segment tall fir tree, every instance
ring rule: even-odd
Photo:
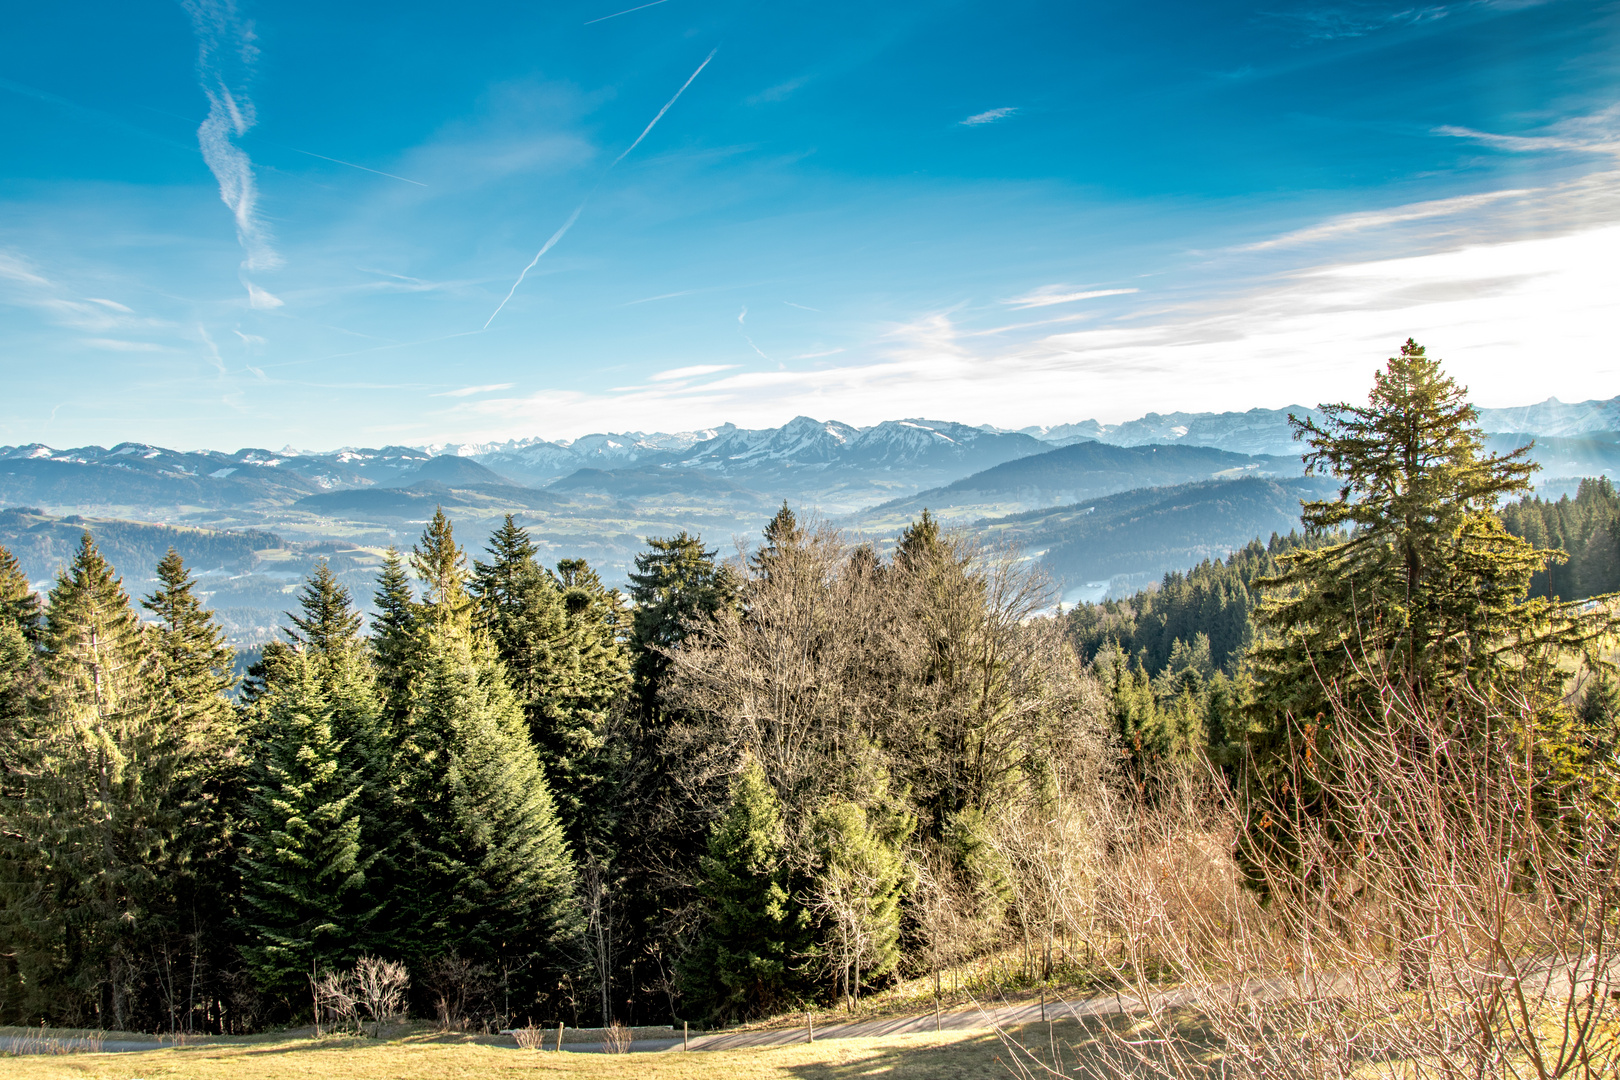
[[[371,621],[371,646],[377,669],[378,690],[385,716],[396,721],[408,709],[408,692],[411,676],[410,661],[419,606],[415,599],[405,558],[391,545],[385,553],[374,596],[375,615]]]
[[[846,1000],[857,1003],[863,986],[894,972],[900,963],[901,903],[908,883],[903,845],[912,824],[905,816],[873,814],[855,801],[836,801],[818,810],[813,830],[817,861],[814,881],[809,890],[819,920],[819,953]]]
[[[333,701],[324,685],[320,661],[307,651],[295,651],[257,706],[243,859],[243,959],[260,990],[297,1012],[311,972],[349,965],[360,953],[377,910],[369,904],[366,877],[375,857],[363,850],[361,808],[366,779],[345,760],[345,742],[335,732]]]
[[[396,774],[412,847],[402,856],[406,911],[404,944],[419,961],[454,952],[497,970],[531,991],[564,963],[577,929],[573,864],[539,759],[501,665],[464,625],[451,622],[426,633],[421,671],[404,726]],[[533,1002],[521,993],[516,998],[523,1007]]]
[[[706,1020],[723,1021],[767,1014],[791,996],[800,981],[796,965],[807,944],[808,916],[792,893],[780,803],[762,767],[750,759],[732,783],[728,808],[711,832],[707,855],[700,860],[700,893],[706,913],[702,934],[681,962],[684,1006]]]
[[[1500,498],[1529,489],[1528,446],[1506,455],[1487,454],[1466,392],[1410,339],[1376,376],[1367,406],[1325,405],[1322,420],[1293,420],[1297,438],[1307,441],[1306,471],[1330,473],[1342,482],[1338,499],[1305,503],[1302,516],[1308,532],[1319,535],[1350,530],[1342,542],[1298,548],[1281,556],[1282,572],[1257,583],[1268,592],[1257,618],[1269,634],[1255,651],[1261,710],[1304,718],[1328,708],[1328,696],[1376,693],[1365,681],[1393,671],[1413,695],[1448,694],[1456,684],[1499,678],[1518,666],[1498,646],[1536,630],[1552,614],[1546,604],[1524,602],[1531,577],[1546,561],[1529,543],[1506,532],[1494,511]]]
[[[120,581],[86,532],[74,558],[53,587],[41,635],[41,689],[16,736],[5,795],[3,841],[12,874],[5,884],[6,937],[30,994],[28,1010],[62,1020],[127,1028],[152,1019],[140,1014],[143,984],[149,975],[148,956],[174,912],[174,871],[184,863],[182,786],[176,780],[188,768],[188,739],[166,710],[157,708],[153,651]]]
[[[682,531],[670,538],[648,537],[648,551],[635,557],[635,570],[629,575],[631,599],[634,603],[631,619],[632,665],[632,693],[640,713],[649,720],[658,716],[659,698],[669,666],[668,654],[722,611],[739,603],[739,582],[731,569],[716,560],[717,550],[704,548],[701,537]]]
[[[1532,469],[1527,446],[1504,456],[1487,453],[1465,390],[1410,338],[1377,375],[1366,406],[1325,405],[1322,421],[1291,419],[1297,436],[1308,443],[1307,471],[1331,473],[1341,482],[1337,499],[1304,503],[1302,517],[1310,538],[1339,538],[1279,554],[1280,574],[1256,581],[1266,596],[1256,615],[1263,634],[1251,652],[1254,692],[1249,707],[1247,790],[1269,809],[1243,839],[1244,860],[1277,859],[1297,872],[1290,822],[1305,814],[1336,828],[1330,781],[1340,767],[1333,732],[1336,725],[1380,725],[1404,710],[1430,711],[1446,720],[1458,738],[1507,737],[1524,742],[1524,757],[1559,759],[1575,752],[1562,699],[1566,675],[1560,656],[1585,647],[1620,624],[1614,613],[1526,598],[1534,575],[1549,557],[1506,529],[1494,511],[1502,497],[1527,490]],[[1523,729],[1511,732],[1486,723],[1489,704],[1505,694],[1522,703]]]
[[[455,541],[452,522],[439,506],[428,523],[418,544],[414,546],[409,561],[418,578],[423,584],[425,594],[418,616],[440,625],[466,618],[472,602],[467,592],[468,576],[465,554]]]
[[[537,564],[534,546],[510,514],[489,543],[490,562],[476,561],[470,591],[476,599],[477,624],[487,633],[507,671],[525,716],[569,837],[577,845],[588,835],[601,837],[609,810],[606,787],[611,770],[606,736],[609,714],[627,679],[628,662],[623,645],[616,637],[617,603],[582,559],[564,562],[555,578]]]
[[[197,984],[199,973],[225,970],[233,960],[233,944],[221,913],[231,911],[239,885],[234,859],[240,817],[245,764],[238,713],[228,696],[236,682],[233,674],[234,656],[222,629],[195,593],[195,582],[177,552],[171,547],[156,569],[158,588],[141,602],[156,620],[147,630],[155,657],[153,684],[159,706],[186,745],[182,768],[176,773],[176,793],[184,808],[181,841],[183,856],[172,884],[176,891],[175,947],[168,953],[191,959],[189,983]],[[186,996],[186,1017],[173,1016],[171,1026],[191,1030],[197,1018],[189,1014],[209,1004],[193,984]],[[225,989],[212,979],[203,985],[216,996]]]
[[[763,529],[763,545],[752,553],[748,562],[758,577],[769,577],[773,566],[787,552],[799,546],[805,539],[807,533],[785,500],[782,506]]]
[[[349,590],[336,579],[326,559],[319,559],[314,572],[302,587],[298,598],[302,614],[286,613],[294,628],[285,632],[294,644],[324,655],[356,646],[364,617],[354,608]]]
[[[418,962],[453,953],[500,972],[519,1009],[528,1007],[544,978],[564,966],[578,941],[573,862],[525,716],[488,632],[475,624],[473,599],[450,520],[440,511],[428,525],[411,561],[427,594],[412,628],[409,704],[396,732],[395,785],[409,847],[401,855],[401,943]]]

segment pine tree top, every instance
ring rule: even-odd
[[[326,559],[321,559],[299,593],[298,599],[302,615],[286,613],[295,628],[284,631],[292,642],[317,653],[330,655],[358,647],[363,616],[353,605],[350,592],[333,574]]]

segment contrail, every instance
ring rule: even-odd
[[[288,147],[296,152],[328,161],[345,165],[350,167],[424,187],[429,185],[400,176],[342,160],[333,158],[296,148]]]
[[[544,254],[554,246],[577,220],[586,205],[582,202],[559,229],[550,237],[529,264],[524,268],[506,296],[484,325],[484,329],[488,328],[495,318],[509,301],[530,270],[535,266]]]
[[[607,20],[655,6],[659,4],[667,2],[667,0],[652,0],[652,3],[648,3],[609,15],[586,21],[583,25],[591,25],[595,23]]]
[[[670,100],[658,113],[637,138],[619,157],[615,159],[610,169],[621,161],[638,146],[653,129],[659,121],[713,58],[717,52],[717,48],[711,52]]]
[[[545,244],[522,272],[501,303],[484,324],[486,330],[513,295],[526,276],[527,272],[535,266],[543,255],[555,245],[576,221],[592,195],[588,195],[585,199],[562,226]],[[610,172],[632,151],[639,145],[718,52],[716,46],[676,93],[663,107],[632,144],[611,163],[606,171]],[[598,188],[602,181],[598,181]]]

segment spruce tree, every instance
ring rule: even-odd
[[[796,516],[785,501],[782,506],[763,530],[763,545],[750,556],[750,564],[757,576],[768,577],[774,564],[788,552],[802,544],[806,535],[804,527],[799,524]]]
[[[451,621],[426,633],[421,671],[404,725],[396,774],[412,847],[404,854],[401,887],[408,895],[406,946],[419,961],[454,952],[504,972],[529,987],[558,966],[576,931],[573,865],[538,757],[529,739],[524,718],[492,650],[479,642],[464,623]]]
[[[631,597],[635,605],[631,617],[632,667],[632,692],[642,716],[652,718],[659,713],[659,697],[669,664],[668,653],[680,647],[689,635],[696,633],[721,610],[738,604],[739,584],[733,571],[716,560],[717,550],[705,549],[699,536],[682,531],[672,538],[648,537],[648,551],[635,557],[635,570],[629,576]]]
[[[225,634],[195,594],[195,582],[177,552],[171,547],[156,569],[159,588],[142,600],[142,606],[156,618],[152,643],[155,656],[154,682],[164,702],[177,711],[181,725],[190,732],[200,754],[230,754],[235,747],[235,717],[227,696],[234,687],[234,653],[226,643]]]
[[[172,883],[178,903],[168,955],[189,957],[194,991],[197,973],[225,969],[232,961],[234,948],[221,913],[232,909],[238,884],[234,862],[236,831],[240,823],[244,766],[242,739],[237,711],[227,696],[234,686],[233,655],[222,630],[195,594],[195,583],[178,554],[171,548],[157,566],[158,588],[141,603],[157,620],[147,631],[155,656],[153,684],[159,708],[185,744],[184,760],[175,777],[175,795],[182,809],[181,849]],[[170,1020],[189,1027],[191,1018]]]
[[[468,577],[465,555],[454,539],[452,523],[440,506],[424,530],[421,540],[414,548],[409,561],[418,578],[423,582],[425,593],[420,615],[439,625],[465,617],[472,603],[467,592]]]
[[[1549,612],[1544,604],[1524,602],[1532,574],[1546,562],[1527,542],[1506,532],[1494,512],[1500,498],[1529,489],[1528,446],[1505,455],[1487,454],[1465,391],[1411,339],[1376,378],[1367,406],[1324,405],[1322,421],[1293,419],[1296,436],[1308,442],[1307,471],[1330,473],[1342,482],[1338,499],[1304,503],[1302,518],[1308,531],[1319,536],[1350,529],[1344,541],[1300,548],[1281,556],[1282,573],[1258,582],[1269,594],[1257,617],[1270,634],[1256,651],[1261,710],[1273,718],[1286,713],[1303,720],[1325,710],[1334,693],[1359,703],[1387,673],[1418,700],[1449,693],[1462,681],[1478,687],[1517,668],[1499,646],[1526,635],[1534,637]]]
[[[706,921],[699,940],[681,962],[684,1001],[700,1016],[714,1022],[764,1015],[785,1002],[798,981],[795,966],[806,943],[807,915],[791,894],[780,803],[761,766],[750,759],[732,783],[727,811],[711,832],[707,855],[700,859],[701,893]]]
[[[390,546],[385,553],[374,596],[375,615],[371,621],[371,643],[378,674],[378,688],[385,714],[392,720],[402,716],[408,706],[408,689],[411,675],[410,662],[418,609],[410,583],[409,573],[404,559],[395,547]]]
[[[1529,487],[1528,446],[1504,455],[1487,454],[1465,391],[1410,338],[1378,374],[1366,407],[1339,404],[1322,407],[1322,421],[1291,419],[1297,437],[1308,442],[1307,470],[1331,473],[1341,482],[1337,499],[1304,503],[1302,516],[1309,537],[1322,541],[1278,554],[1281,573],[1255,582],[1267,593],[1256,617],[1264,633],[1251,652],[1255,693],[1249,705],[1248,790],[1264,806],[1239,853],[1246,859],[1293,860],[1291,822],[1304,814],[1337,828],[1330,781],[1341,767],[1332,731],[1343,724],[1379,726],[1411,709],[1443,717],[1459,740],[1507,737],[1524,743],[1523,757],[1553,761],[1571,754],[1561,658],[1615,629],[1615,615],[1526,597],[1534,575],[1549,557],[1505,529],[1495,512],[1498,500]],[[1506,694],[1523,704],[1524,727],[1508,731],[1487,714]],[[1413,768],[1430,751],[1413,746]]]
[[[902,846],[910,825],[902,818],[874,826],[866,809],[854,801],[837,801],[821,809],[816,816],[814,837],[818,863],[811,891],[820,927],[820,954],[846,999],[858,1003],[862,985],[892,973],[900,962],[901,903],[908,878]]]
[[[610,769],[606,741],[608,714],[626,682],[628,665],[623,644],[617,640],[617,593],[609,593],[582,559],[560,563],[558,577],[547,574],[536,562],[534,546],[510,514],[489,543],[490,562],[476,561],[470,591],[476,599],[477,624],[488,635],[505,667],[525,716],[570,839],[577,844],[588,834],[602,836],[608,811],[605,787]]]
[[[291,642],[323,654],[352,647],[358,642],[363,616],[354,608],[349,590],[338,581],[331,571],[327,559],[317,561],[316,570],[305,583],[298,597],[302,614],[286,613],[294,628],[286,632]]]
[[[6,882],[5,935],[36,1011],[128,1028],[137,1018],[137,995],[149,954],[173,908],[173,874],[183,860],[181,776],[187,765],[187,739],[165,711],[157,708],[153,650],[119,581],[86,532],[74,558],[53,587],[41,634],[41,690],[15,734],[4,799],[6,861],[20,874]]]
[[[308,660],[328,704],[332,736],[340,746],[340,766],[344,773],[359,778],[363,789],[355,805],[361,824],[360,845],[370,865],[361,906],[383,913],[367,922],[369,936],[361,935],[374,951],[385,951],[392,910],[392,888],[401,841],[391,773],[394,753],[391,723],[379,700],[376,669],[359,629],[364,619],[323,559],[298,594],[300,613],[288,613],[294,629],[284,631],[299,654]]]
[[[359,954],[376,910],[367,904],[366,878],[374,857],[363,850],[360,804],[366,779],[345,763],[345,742],[334,732],[333,703],[323,683],[319,662],[306,652],[296,652],[258,706],[242,868],[245,940],[241,952],[248,969],[261,991],[297,1008],[311,971],[349,965]]]
[[[32,642],[38,639],[41,627],[42,609],[40,598],[32,589],[17,559],[8,549],[0,545],[0,622],[8,621],[17,626],[25,638]]]

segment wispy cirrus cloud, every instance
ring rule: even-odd
[[[1040,287],[1022,296],[1001,301],[1004,305],[1017,309],[1031,309],[1112,296],[1133,294],[1138,292],[1138,288],[1125,288],[1074,290],[1072,286],[1058,284]]]
[[[1569,118],[1547,126],[1536,135],[1507,135],[1481,131],[1461,126],[1445,125],[1433,129],[1434,134],[1477,142],[1495,149],[1516,153],[1578,152],[1620,155],[1620,102],[1605,109],[1582,116]]]
[[[666,382],[689,379],[733,369],[739,365],[695,365],[666,370],[648,377],[648,382]]]
[[[1519,198],[1533,194],[1532,189],[1506,189],[1496,191],[1429,201],[1389,208],[1339,215],[1320,223],[1240,247],[1241,251],[1261,251],[1301,245],[1376,228],[1433,218],[1446,217],[1480,209],[1496,203]]]
[[[1382,359],[1409,335],[1429,346],[1482,405],[1510,404],[1523,400],[1525,364],[1535,363],[1539,391],[1573,400],[1620,391],[1620,364],[1612,349],[1613,296],[1620,295],[1620,173],[1599,173],[1571,183],[1530,190],[1501,213],[1487,201],[1473,204],[1474,215],[1429,226],[1433,205],[1415,204],[1381,211],[1378,222],[1408,222],[1404,256],[1359,258],[1266,271],[1197,297],[1134,307],[1128,317],[1056,325],[1033,335],[1003,333],[1042,326],[1004,327],[990,335],[970,327],[955,310],[924,313],[850,346],[844,363],[706,372],[716,378],[684,383],[685,368],[604,394],[549,389],[521,397],[491,396],[445,418],[481,438],[534,433],[539,424],[556,437],[598,429],[606,415],[620,425],[653,429],[678,414],[689,424],[777,425],[794,412],[864,424],[889,418],[901,400],[909,412],[1014,426],[1035,422],[1072,422],[1092,416],[1111,422],[1150,411],[1243,409],[1358,397]],[[1330,218],[1314,235],[1337,236],[1343,221]],[[1424,250],[1436,236],[1444,246]]]
[[[958,122],[962,126],[978,126],[995,123],[1013,115],[1018,111],[1017,107],[1003,107],[989,110],[968,117]]]
[[[517,384],[510,382],[490,384],[463,387],[430,395],[434,397],[447,397],[462,398],[509,389],[513,388]]]
[[[245,87],[259,53],[252,24],[241,17],[233,0],[182,0],[182,6],[191,18],[198,43],[197,73],[210,110],[196,132],[200,150],[218,185],[221,200],[231,211],[239,244],[243,250],[242,277],[252,307],[263,309],[280,306],[282,302],[246,279],[249,272],[271,270],[283,264],[258,211],[258,192],[251,157],[236,143],[256,124],[256,112]]]
[[[147,353],[167,351],[161,346],[148,342],[141,342],[107,338],[87,338],[81,340],[81,344],[91,348],[118,352]]]

